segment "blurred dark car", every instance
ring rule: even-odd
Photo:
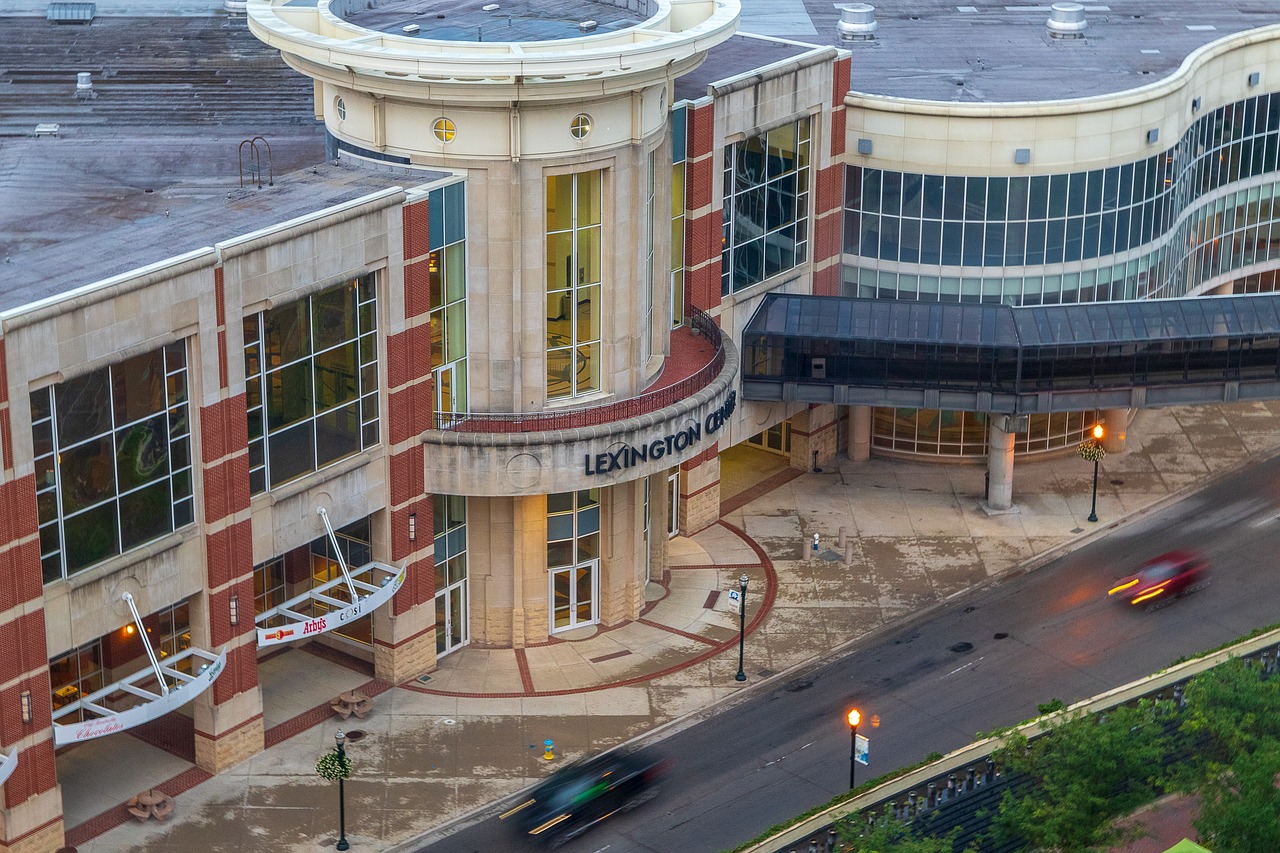
[[[1133,574],[1120,579],[1108,592],[1109,596],[1133,606],[1155,609],[1164,605],[1179,596],[1203,587],[1207,584],[1208,562],[1198,553],[1188,550],[1179,550],[1166,553],[1147,561]]]
[[[665,772],[666,763],[636,754],[630,755],[608,754],[568,765],[534,788],[524,802],[502,815],[503,819],[512,817],[523,835],[557,848],[614,814],[629,810],[654,797],[658,792],[658,781]]]

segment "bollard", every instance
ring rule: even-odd
[[[954,797],[959,793],[956,782],[956,775],[953,773],[948,775],[947,786],[947,798],[948,800]]]
[[[825,840],[824,853],[834,853],[838,839],[837,833],[835,829],[830,829]]]
[[[838,532],[838,546],[842,551],[845,547],[846,543],[846,526],[840,526]]]
[[[552,739],[546,739],[544,742],[544,759],[549,761],[554,759],[553,749],[554,745]]]
[[[817,839],[814,838],[809,841],[808,853],[819,853],[819,847]]]
[[[1182,683],[1174,686],[1173,691],[1173,699],[1177,707],[1182,708],[1184,704],[1184,692]]]
[[[932,809],[937,806],[937,788],[936,783],[931,781],[927,786],[926,808]]]
[[[845,541],[843,548],[844,557],[843,562],[846,567],[852,564],[854,557],[854,543],[851,541]]]
[[[971,791],[974,789],[975,771],[973,767],[968,767],[966,771],[966,777],[964,787],[966,791]]]
[[[987,760],[986,781],[989,783],[993,782],[998,776],[994,760],[990,759]]]
[[[910,820],[916,816],[917,810],[917,803],[918,795],[914,790],[908,793],[906,808],[907,819]]]

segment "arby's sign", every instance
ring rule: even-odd
[[[371,612],[392,598],[404,583],[407,569],[403,567],[383,585],[345,608],[329,611],[321,616],[287,623],[281,626],[257,629],[259,647],[296,641],[337,629]]]

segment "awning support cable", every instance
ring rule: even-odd
[[[326,509],[322,506],[317,508],[317,512],[321,517],[330,540],[333,546],[339,566],[351,596],[351,604],[359,602],[359,596],[345,560],[340,543],[332,526]]]
[[[150,642],[131,593],[125,592],[122,597],[126,603],[132,615],[143,645],[156,677],[162,691],[162,695],[167,696],[170,689]]]

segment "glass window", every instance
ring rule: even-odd
[[[102,644],[100,639],[49,661],[52,706],[53,712],[76,702],[104,687]],[[84,720],[82,709],[59,718],[58,722],[62,724]]]
[[[193,521],[193,506],[185,343],[176,343],[31,394],[38,513],[44,582],[52,582],[147,543]]]
[[[244,318],[246,381],[248,402],[251,491],[260,492],[324,467],[378,442],[376,311],[375,291],[370,276],[343,283],[289,304]]]
[[[724,168],[725,185],[722,263],[722,294],[740,290],[804,262],[807,257],[810,120],[806,118],[749,138],[726,149]],[[880,210],[881,174],[880,170],[854,170],[852,186],[846,186],[846,198],[866,211]]]
[[[604,308],[601,298],[602,272],[601,171],[567,174],[546,178],[547,216],[546,220],[547,270],[546,382],[548,399],[570,398],[600,390],[600,316]]]

